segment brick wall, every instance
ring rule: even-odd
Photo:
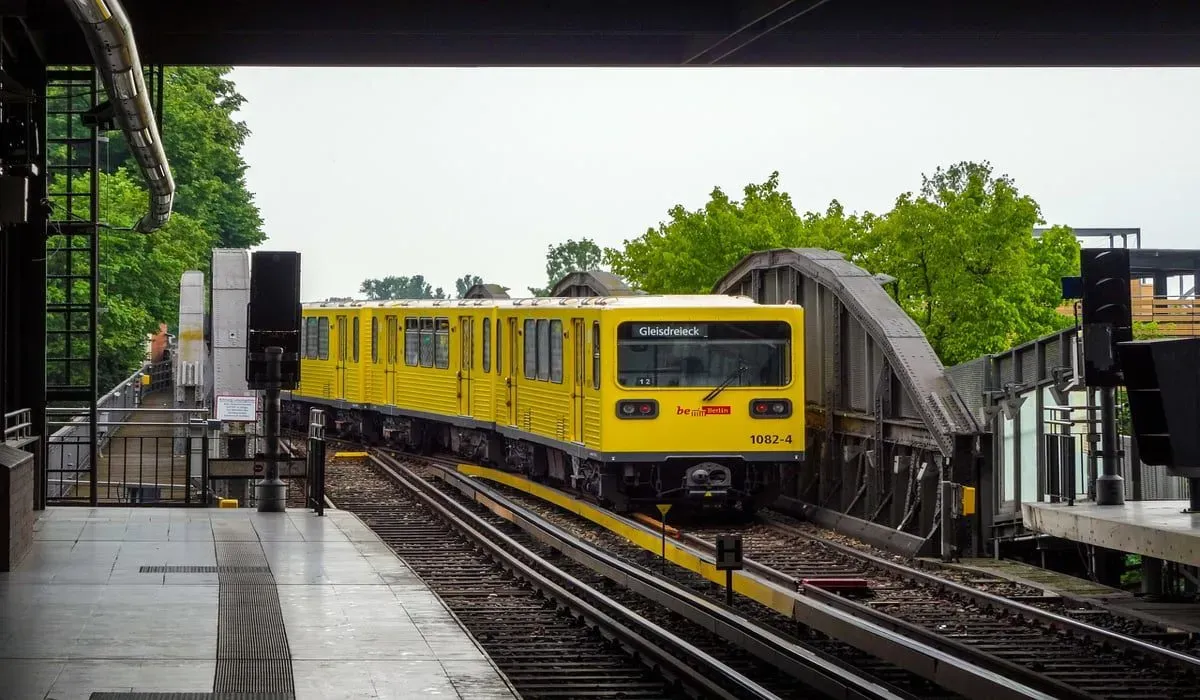
[[[0,544],[0,571],[10,571],[20,563],[32,548],[34,517],[34,483],[35,475],[33,455],[0,443]]]

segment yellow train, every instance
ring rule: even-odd
[[[714,295],[585,298],[489,299],[313,303],[304,305],[300,387],[284,394],[285,419],[300,427],[306,423],[309,407],[326,408],[331,427],[371,442],[385,442],[427,452],[445,451],[567,486],[620,511],[652,503],[682,503],[750,512],[774,498],[784,471],[795,468],[804,453],[804,310],[796,305],[760,305],[747,298]]]

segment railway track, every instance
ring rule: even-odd
[[[816,698],[815,692],[696,625],[620,588],[597,585],[602,578],[566,560],[548,564],[546,549],[502,519],[464,501],[452,488],[427,483],[400,463],[387,464],[386,460],[372,465],[348,462],[330,464],[327,473],[327,493],[336,506],[354,512],[403,558],[441,597],[490,654],[524,697],[611,697],[618,698],[701,697]],[[519,557],[520,562],[556,579],[552,586],[531,581],[518,565],[500,563],[501,553]],[[639,625],[640,647],[628,632],[603,632],[606,621],[616,619],[614,610],[626,613],[618,624]],[[608,618],[591,613],[572,600],[608,601]],[[445,512],[435,514],[421,496],[421,489],[429,499],[436,490]],[[474,536],[461,531],[463,522],[483,524]],[[479,535],[493,543],[487,557],[482,556]],[[850,694],[839,697],[906,697],[898,694]]]
[[[901,622],[893,628],[912,634],[931,633],[987,654],[1003,664],[1023,668],[1022,680],[1028,683],[1035,673],[1077,691],[1077,697],[1112,698],[1200,698],[1195,676],[1200,669],[1200,659],[1185,659],[1163,647],[1145,643],[1025,604],[1036,591],[1020,584],[959,575],[962,579],[975,578],[976,586],[929,574],[817,536],[787,523],[771,520],[735,529],[692,529],[682,537],[711,551],[717,535],[740,531],[747,560],[764,567],[757,571],[796,588],[804,578],[839,577],[867,579],[871,594],[860,602],[838,597],[812,586],[805,591],[861,616],[879,619],[887,617]]]

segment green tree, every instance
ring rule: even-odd
[[[218,247],[248,248],[263,243],[262,219],[245,182],[246,165],[240,151],[251,131],[244,122],[234,120],[233,113],[246,102],[228,78],[231,66],[214,67],[168,67],[164,75],[162,130],[163,144],[177,188],[173,211],[195,218],[214,231]],[[109,133],[108,158],[111,168],[124,167],[131,172],[139,172],[121,132]]]
[[[563,278],[571,273],[598,269],[604,262],[604,252],[591,238],[582,238],[578,240],[570,239],[560,244],[548,246],[546,260],[547,285],[543,288],[528,287],[533,296],[547,296],[552,288]]]
[[[368,300],[417,299],[443,299],[447,297],[441,287],[433,288],[431,284],[425,281],[424,275],[412,276],[389,276],[377,279],[365,279],[360,286],[360,292],[366,295]]]
[[[456,279],[455,283],[457,298],[464,298],[469,290],[473,287],[483,283],[482,278],[476,275],[468,274]]]

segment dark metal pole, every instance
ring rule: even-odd
[[[1099,388],[1100,404],[1101,459],[1102,473],[1096,480],[1096,505],[1123,505],[1125,501],[1123,477],[1119,473],[1117,427],[1115,404],[1115,389],[1111,387]]]
[[[286,508],[286,488],[279,475],[280,411],[280,397],[283,348],[277,346],[271,346],[264,349],[267,356],[267,385],[265,401],[266,463],[266,477],[257,484],[258,512],[284,512]]]

